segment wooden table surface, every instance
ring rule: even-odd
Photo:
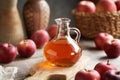
[[[29,70],[31,67],[32,66],[36,63],[44,59],[43,54],[43,49],[37,49],[36,53],[30,58],[22,58],[18,56],[16,60],[8,64],[0,64],[6,67],[9,66],[13,66],[18,67],[18,73],[16,75],[15,80],[25,80],[23,79],[29,75]],[[107,57],[106,56],[105,52],[102,50],[97,50],[95,47],[95,45],[93,41],[91,40],[82,40],[81,39],[80,44],[83,49],[83,50],[82,54],[88,56],[90,59],[87,65],[86,66],[87,69],[93,69],[96,64],[101,61],[106,62],[108,59]],[[110,59],[109,58],[110,62],[111,63],[118,67],[119,71],[120,69],[120,57],[112,59]]]

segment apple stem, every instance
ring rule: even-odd
[[[84,70],[87,71],[86,67]]]
[[[120,73],[120,71],[115,74],[119,75]]]
[[[107,65],[110,65],[109,58],[107,61]]]
[[[85,68],[84,70],[85,72],[89,72],[92,71]]]

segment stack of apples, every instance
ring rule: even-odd
[[[101,62],[97,63],[94,68],[93,70],[85,70],[87,69],[83,70],[80,70],[80,71],[76,73],[75,78],[75,80],[120,80],[120,72],[115,65],[111,64],[108,60],[107,63]],[[116,58],[120,56],[120,40],[115,38],[110,34],[103,32],[99,33],[98,33],[94,40],[96,47],[101,50],[104,50],[108,58]]]
[[[75,76],[75,80],[120,80],[120,72],[115,65],[114,65],[110,63],[109,64],[109,60],[107,63],[101,62],[97,63],[94,68],[95,69],[88,70],[84,69],[86,70],[81,70],[77,72]]]
[[[93,4],[95,3],[91,1],[87,1],[83,0],[84,1],[81,1],[77,4],[76,9],[77,12],[85,12],[93,14],[93,13],[100,12],[110,12],[119,11],[120,9],[120,0],[112,1],[114,0],[99,0],[97,4]]]
[[[17,46],[16,44],[16,46],[10,43],[1,43],[0,46],[0,63],[9,63],[15,60],[17,55],[21,55],[19,56],[26,58],[30,58],[35,52],[37,48],[42,48],[46,45],[48,41],[56,36],[57,32],[57,28],[59,27],[55,24],[51,25],[48,29],[49,30],[43,30],[43,29],[35,31],[33,34],[30,39],[26,39],[19,42]]]
[[[76,7],[76,11],[79,12],[84,12],[92,14],[96,13],[100,13],[103,12],[101,13],[110,12],[115,12],[120,11],[120,0],[114,0],[116,1],[112,0],[99,0],[97,4],[94,4],[94,2],[91,2],[94,0],[90,1],[91,0],[87,1],[89,0],[83,0],[79,2]],[[113,36],[109,34],[105,33],[102,33],[101,31],[101,33],[97,35],[95,39],[95,43],[97,48],[100,49],[104,50],[108,57],[111,58],[115,58],[120,56],[120,40],[118,39],[113,38]]]
[[[110,34],[103,32],[99,33],[98,33],[95,38],[94,40],[96,47],[100,50],[104,50],[108,58],[116,58],[120,56],[120,39],[117,39],[115,38]]]
[[[19,52],[19,56],[20,54],[21,56],[26,58],[30,57],[34,54],[36,50],[36,46],[34,42],[32,41],[34,40],[26,39],[28,40],[24,40],[20,41],[20,43],[18,45],[16,50],[16,46],[12,45],[14,44],[8,43],[4,43],[0,44],[0,63],[9,63],[13,61],[13,59],[14,61],[16,57]]]

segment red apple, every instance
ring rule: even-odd
[[[20,56],[21,54],[21,56],[26,58],[30,57],[34,54],[36,50],[36,46],[33,40],[27,39],[28,40],[24,40],[20,41],[20,42],[17,46],[18,52]]]
[[[103,50],[104,46],[104,44],[108,42],[109,41],[113,40],[113,36],[107,33],[101,32],[97,34],[94,40],[95,44],[97,48]]]
[[[82,71],[82,70],[78,72],[77,72],[75,76],[75,80],[100,80],[100,74],[95,70],[88,70]]]
[[[120,0],[117,0],[115,3],[117,7],[118,12],[120,9]]]
[[[51,39],[52,39],[57,35],[58,27],[56,24],[52,24],[48,29],[48,33],[49,33]]]
[[[120,71],[114,70],[108,70],[108,72],[107,70],[103,76],[102,80],[120,80]]]
[[[6,43],[2,43],[4,44],[0,44],[0,62],[3,63],[9,63],[13,61],[14,60],[15,60],[17,54],[17,50],[16,50],[15,46],[11,45],[13,44]]]
[[[104,48],[104,50],[108,58],[115,58],[120,56],[120,40],[118,39],[112,39],[114,40],[107,42],[109,43],[105,43]]]
[[[117,11],[117,8],[114,1],[112,0],[99,0],[99,1],[96,6],[97,13],[98,12],[112,12]]]
[[[48,32],[45,30],[41,30],[43,29],[39,30],[38,30],[34,33],[33,34],[31,38],[35,43],[37,47],[38,48],[42,48],[45,44],[46,46],[46,42],[47,44],[50,38]]]
[[[109,70],[117,70],[117,67],[109,63],[109,61],[106,62],[108,63],[101,62],[97,63],[94,68],[94,70],[98,71],[101,76],[102,79],[104,73]]]
[[[96,9],[96,8],[95,4],[91,1],[80,1],[77,5],[76,9],[78,12],[82,12],[95,13]]]

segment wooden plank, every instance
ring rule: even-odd
[[[75,76],[76,72],[77,72],[82,69],[84,69],[89,59],[87,56],[83,55],[82,56],[75,65],[74,65],[70,67],[62,67],[52,66],[47,62],[46,61],[40,62],[36,64],[31,67],[30,72],[31,76],[23,80],[48,80],[48,77],[51,75],[55,75],[56,74],[61,75],[65,75],[67,79],[67,80],[71,80],[71,78],[73,78]]]

